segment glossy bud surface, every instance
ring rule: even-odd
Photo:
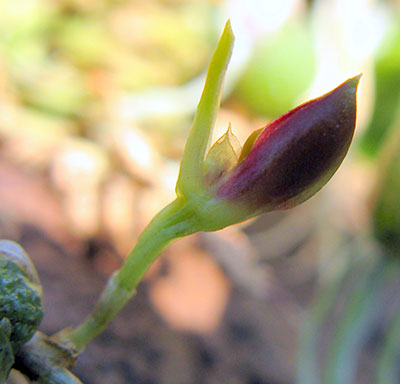
[[[350,146],[354,133],[356,117],[356,92],[360,76],[348,80],[327,94],[303,104],[268,124],[258,136],[250,149],[245,147],[247,152],[238,164],[220,183],[215,194],[216,198],[227,201],[242,203],[257,214],[272,210],[290,208],[308,199],[326,184],[341,164]]]

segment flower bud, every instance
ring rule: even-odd
[[[291,208],[311,197],[329,181],[343,160],[349,148],[354,133],[356,116],[356,92],[360,75],[348,80],[327,94],[303,104],[268,124],[262,131],[250,136],[244,147],[237,165],[213,186],[214,196],[219,200],[240,204],[245,207],[247,218],[267,211]]]

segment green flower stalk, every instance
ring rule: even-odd
[[[209,66],[205,85],[185,148],[176,188],[177,198],[157,215],[143,232],[138,242],[121,267],[110,279],[93,313],[78,328],[61,332],[58,337],[64,342],[79,350],[83,350],[87,344],[100,333],[133,295],[137,285],[153,261],[172,240],[200,231],[214,231],[248,219],[264,212],[292,207],[306,200],[318,191],[330,179],[345,157],[354,134],[356,111],[356,91],[360,76],[350,79],[328,94],[300,106],[252,134],[244,145],[242,150],[230,130],[207,151],[220,103],[224,76],[230,59],[234,38],[228,21]]]

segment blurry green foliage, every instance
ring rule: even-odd
[[[71,1],[50,2],[43,0],[0,1],[0,68],[5,70],[4,76],[17,101],[49,113],[72,118],[86,118],[92,111],[93,101],[103,100],[116,92],[135,91],[151,86],[180,85],[202,71],[207,62],[214,39],[214,24],[207,22],[214,8],[207,2],[189,2],[175,5],[161,2]]]
[[[58,48],[60,54],[66,56],[73,64],[84,67],[103,65],[106,60],[109,60],[109,56],[112,52],[113,42],[107,31],[105,23],[100,19],[95,17],[79,15],[67,16],[61,20],[58,26],[58,33],[54,37],[54,41]]]
[[[383,148],[384,156],[382,167],[382,174],[379,180],[377,195],[373,215],[374,232],[378,240],[391,251],[393,251],[398,255],[400,251],[400,135],[396,132],[395,137],[389,141],[387,146]]]
[[[272,117],[276,117],[286,112],[294,106],[301,93],[305,91],[312,81],[315,70],[315,55],[312,35],[305,23],[289,23],[273,35],[262,38],[256,45],[248,66],[241,79],[237,89],[237,95],[243,103],[247,105],[254,113]]]
[[[367,155],[372,156],[377,154],[393,123],[400,104],[400,20],[387,34],[376,56],[375,71],[375,100],[373,114],[370,120],[364,135],[361,140],[361,148]]]
[[[34,77],[27,79],[24,83],[19,85],[20,97],[26,104],[30,105],[42,110],[60,115],[73,116],[80,114],[83,110],[89,100],[90,95],[84,84],[84,79],[81,73],[74,68],[66,65],[53,63],[42,67],[41,71]]]

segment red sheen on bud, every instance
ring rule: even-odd
[[[249,152],[229,174],[217,189],[216,197],[225,201],[240,202],[253,211],[257,212],[290,208],[308,199],[327,183],[341,164],[350,146],[354,132],[356,116],[356,91],[361,75],[348,80],[330,92],[318,98],[305,103],[290,111],[267,125],[257,139]]]

